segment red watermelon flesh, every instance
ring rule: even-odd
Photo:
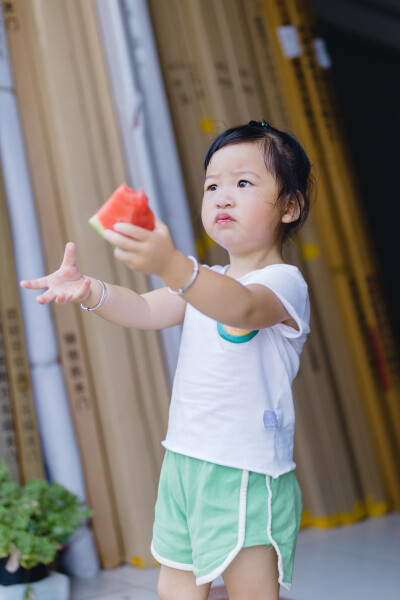
[[[114,224],[118,222],[127,222],[153,231],[155,224],[154,215],[148,204],[148,199],[143,189],[136,191],[123,184],[116,189],[110,197],[88,221],[100,235],[104,235],[105,229],[113,229]]]

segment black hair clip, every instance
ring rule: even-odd
[[[249,121],[247,125],[250,126],[259,128],[262,127],[270,127],[270,125],[264,120],[261,121],[263,122],[252,120],[250,121]]]

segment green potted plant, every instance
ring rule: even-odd
[[[48,575],[48,565],[54,561],[60,549],[81,524],[84,519],[92,515],[92,511],[85,506],[77,497],[60,484],[38,479],[32,479],[23,486],[11,480],[4,462],[0,460],[0,585],[10,585],[16,583],[31,583]]]

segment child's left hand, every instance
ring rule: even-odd
[[[111,243],[116,246],[114,253],[115,257],[133,270],[149,274],[155,274],[162,278],[175,254],[179,252],[173,242],[168,227],[160,220],[155,218],[155,229],[151,231],[131,224],[120,222],[115,224],[113,230],[106,230],[104,238]]]

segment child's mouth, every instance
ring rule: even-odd
[[[234,220],[229,214],[223,213],[221,213],[216,216],[216,223],[220,225],[225,225],[234,222]]]

